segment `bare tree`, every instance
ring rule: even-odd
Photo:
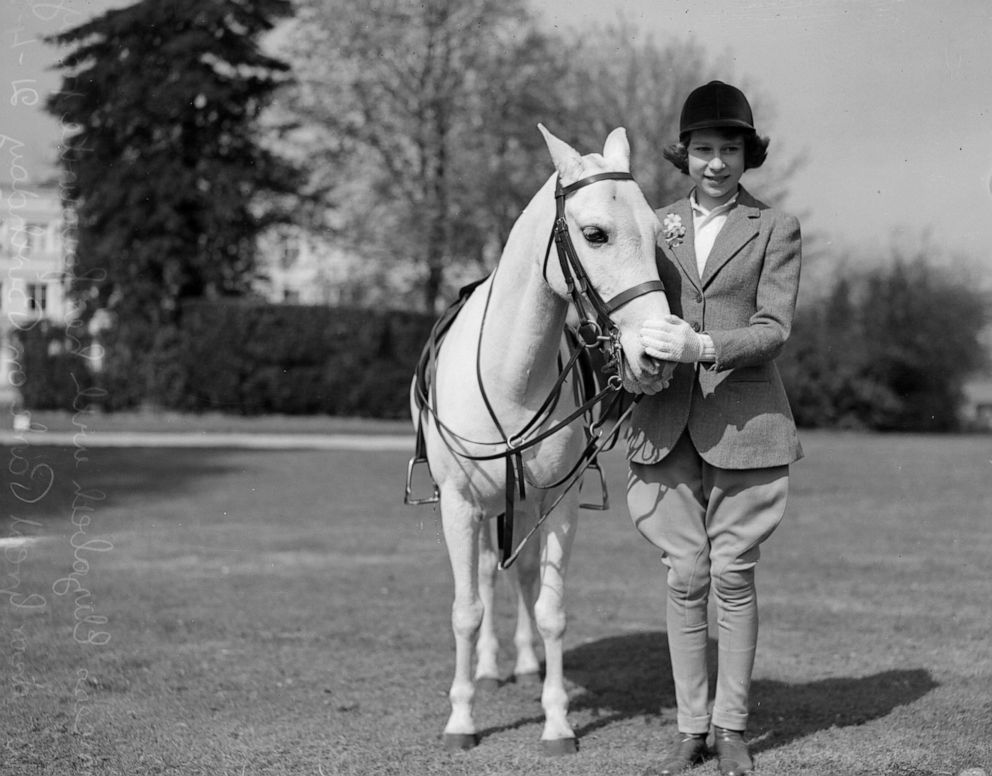
[[[509,167],[533,169],[541,138],[533,125],[541,117],[521,118],[530,111],[524,96],[547,73],[544,38],[537,32],[522,0],[381,0],[356,5],[343,0],[304,0],[285,48],[300,83],[287,100],[287,109],[300,118],[314,174],[313,185],[336,212],[338,232],[352,247],[387,266],[394,261],[412,263],[421,269],[421,305],[433,311],[442,297],[446,269],[458,263],[484,263],[494,235],[505,231],[502,221],[521,207],[516,186],[496,188],[494,181],[505,180]]]
[[[521,0],[375,0],[361,5],[339,0],[301,0],[295,28],[287,36],[283,56],[293,63],[297,84],[286,96],[284,107],[301,124],[296,136],[307,162],[315,194],[325,207],[317,212],[337,240],[378,267],[383,282],[416,266],[418,305],[432,312],[452,291],[452,281],[473,270],[481,273],[494,263],[516,216],[552,169],[536,123],[542,122],[583,151],[595,151],[612,128],[626,126],[634,151],[633,170],[650,202],[658,206],[687,192],[688,181],[661,156],[661,149],[676,138],[680,105],[691,89],[712,78],[730,79],[727,68],[710,63],[703,48],[688,40],[660,45],[623,22],[600,30],[594,38],[541,31]],[[774,198],[786,176],[762,195]]]
[[[744,88],[759,120],[759,129],[764,135],[774,120],[775,108],[759,89],[736,79],[730,61],[725,58],[712,59],[701,45],[690,38],[674,39],[663,44],[644,34],[635,26],[622,20],[601,30],[595,39],[578,35],[564,46],[572,53],[572,63],[562,87],[566,93],[562,96],[572,108],[573,124],[564,130],[579,147],[590,147],[617,125],[626,127],[632,148],[632,170],[649,201],[657,208],[686,194],[690,185],[689,180],[662,157],[662,149],[677,140],[679,118],[683,102],[692,89],[714,79],[728,81]],[[784,198],[788,181],[800,162],[794,158],[785,159],[771,152],[766,171],[763,167],[761,197],[776,203]]]

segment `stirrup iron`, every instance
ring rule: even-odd
[[[439,502],[439,488],[430,473],[429,465],[426,456],[418,456],[414,455],[408,463],[404,500],[404,504],[411,505],[415,505],[434,504]],[[425,465],[433,486],[433,492],[430,497],[422,498],[414,498],[412,494],[412,482],[415,468],[419,465]]]
[[[604,511],[609,509],[609,501],[606,481],[605,476],[597,460],[592,460],[585,470],[580,488],[585,484],[585,473],[591,470],[598,474],[598,479],[600,499],[598,503],[580,503],[580,508],[594,510]]]

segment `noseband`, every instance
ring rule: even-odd
[[[600,346],[606,359],[604,372],[620,374],[621,370],[622,350],[619,343],[619,330],[612,318],[612,314],[635,298],[656,291],[664,291],[664,284],[659,280],[647,281],[619,293],[605,301],[589,280],[588,276],[578,256],[570,236],[565,215],[565,201],[568,195],[581,188],[603,180],[635,180],[629,172],[614,171],[593,174],[565,186],[557,179],[555,195],[556,205],[556,218],[545,256],[543,272],[547,281],[547,265],[553,240],[567,291],[580,317],[578,332],[581,342],[588,349]],[[587,310],[586,301],[592,309],[592,314]]]

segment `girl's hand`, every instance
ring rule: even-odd
[[[660,360],[683,363],[694,363],[699,361],[703,350],[703,342],[699,334],[692,329],[689,324],[677,316],[669,314],[662,319],[646,321],[640,330],[641,341],[647,355]]]

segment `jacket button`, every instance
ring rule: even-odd
[[[690,325],[691,325],[691,327],[695,332],[699,332],[701,328],[700,324],[697,322],[693,321]]]
[[[696,303],[702,303],[703,299],[703,297],[701,294],[697,293],[695,299]]]

